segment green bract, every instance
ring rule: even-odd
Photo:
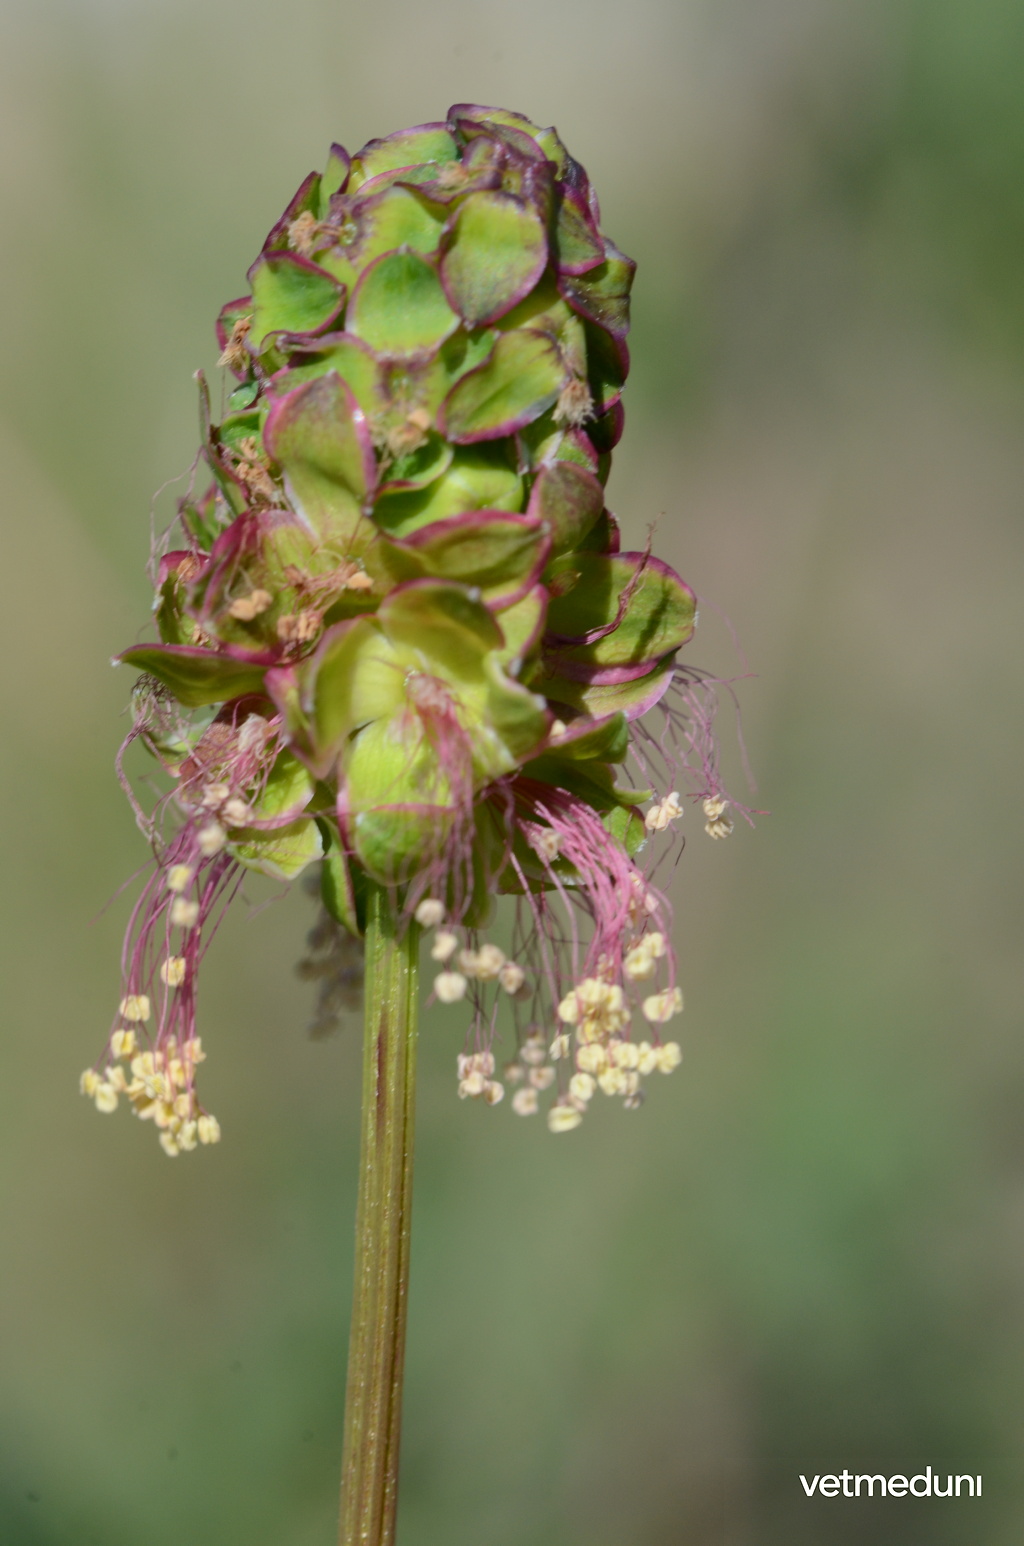
[[[129,648],[121,658],[144,673],[145,737],[173,772],[202,854],[221,842],[238,863],[287,879],[323,856],[326,900],[337,918],[357,930],[362,876],[399,888],[452,859],[471,873],[475,908],[493,891],[551,884],[514,824],[555,790],[584,803],[629,853],[644,834],[633,808],[645,795],[619,787],[611,769],[628,751],[627,724],[659,699],[694,625],[694,596],[673,571],[646,553],[624,553],[603,496],[612,450],[621,433],[633,264],[602,233],[594,190],[555,134],[512,112],[462,104],[439,122],[372,141],[353,157],[334,145],[324,172],[306,177],[249,271],[249,293],[226,304],[217,322],[222,364],[236,377],[226,418],[214,424],[202,385],[202,431],[212,487],[180,505],[181,545],[161,555],[155,613],[160,641]],[[572,884],[573,864],[560,861],[560,876]]]

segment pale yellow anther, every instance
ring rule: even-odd
[[[664,1023],[683,1009],[683,996],[680,988],[676,987],[648,997],[643,1001],[642,1010],[644,1017],[651,1023]]]
[[[551,740],[558,740],[565,736],[567,732],[567,725],[559,719],[555,719],[550,727],[549,736]]]
[[[629,1025],[630,1013],[621,984],[609,983],[597,977],[583,980],[574,992],[580,1007],[580,1017],[577,1023],[577,1038],[582,1043],[601,1041],[624,1030]]]
[[[236,796],[226,801],[222,808],[221,815],[229,827],[236,828],[246,826],[252,822],[254,818],[253,810],[247,802]]]
[[[143,1079],[149,1079],[154,1075],[156,1067],[153,1052],[146,1051],[138,1053],[133,1057],[130,1065],[131,1071],[136,1078]]]
[[[544,1065],[531,1068],[528,1076],[530,1085],[539,1090],[544,1090],[550,1087],[554,1082],[556,1075],[555,1069],[549,1065]]]
[[[705,799],[703,803],[703,808],[706,818],[705,831],[711,837],[717,840],[727,837],[734,830],[734,824],[731,818],[725,814],[730,802],[722,796]]]
[[[118,1064],[107,1065],[105,1072],[105,1081],[119,1093],[127,1093],[128,1083],[124,1069]]]
[[[483,1093],[483,1098],[488,1105],[495,1105],[499,1103],[503,1100],[505,1093],[504,1087],[500,1082],[492,1080],[486,1083]]]
[[[655,959],[649,950],[641,943],[631,949],[627,954],[623,962],[623,973],[626,978],[632,981],[647,980],[655,975],[657,968]]]
[[[662,1073],[670,1073],[682,1062],[682,1050],[677,1042],[668,1042],[655,1049],[658,1057],[657,1066]]]
[[[496,945],[486,943],[477,951],[463,949],[459,955],[460,970],[467,976],[482,981],[490,981],[496,979],[505,959],[504,954]]]
[[[506,961],[498,971],[498,979],[501,986],[509,995],[514,995],[522,989],[525,981],[525,974],[523,970],[517,963]]]
[[[434,898],[425,898],[418,905],[415,911],[415,919],[423,928],[435,928],[443,922],[446,914],[445,905],[439,900]]]
[[[191,883],[193,876],[192,869],[188,865],[179,864],[171,867],[167,873],[166,882],[167,889],[176,893],[184,892]]]
[[[446,971],[439,974],[434,980],[434,994],[440,1002],[447,1004],[458,1002],[464,998],[468,986],[466,977],[459,972],[451,971]]]
[[[181,1119],[175,1111],[173,1101],[166,1099],[157,1101],[153,1119],[157,1127],[161,1129],[170,1129],[176,1133],[181,1125]]]
[[[553,1040],[549,1049],[549,1054],[553,1061],[557,1061],[569,1055],[571,1044],[571,1039],[569,1033],[559,1033]]]
[[[197,1128],[197,1135],[201,1144],[212,1144],[220,1141],[221,1135],[220,1125],[216,1118],[209,1114],[205,1114],[198,1117]]]
[[[242,621],[251,621],[266,611],[271,606],[273,598],[270,593],[263,589],[255,589],[247,595],[239,598],[232,602],[228,609],[229,613],[232,617]]]
[[[642,911],[652,916],[658,909],[658,900],[654,893],[646,887],[640,875],[634,872],[630,877],[630,881],[634,894],[631,906],[631,911],[635,916],[638,911]]]
[[[576,992],[572,992],[566,995],[560,1003],[557,1010],[559,1019],[568,1024],[576,1024],[580,1015],[580,1006]]]
[[[539,1035],[532,1035],[525,1040],[520,1051],[520,1055],[523,1061],[532,1066],[538,1066],[546,1061],[547,1053],[543,1037]]]
[[[502,1071],[503,1076],[507,1083],[516,1084],[521,1083],[525,1076],[526,1071],[520,1063],[516,1062],[510,1062],[505,1064]]]
[[[137,1043],[134,1029],[121,1028],[113,1032],[110,1043],[112,1055],[116,1058],[131,1058],[137,1050]]]
[[[488,1078],[495,1072],[495,1056],[489,1051],[482,1051],[470,1054],[459,1054],[457,1060],[457,1066],[459,1078],[466,1078],[470,1073],[479,1072]]]
[[[639,1048],[631,1042],[619,1041],[614,1044],[610,1043],[608,1049],[611,1061],[621,1069],[634,1069],[638,1067],[639,1059]]]
[[[640,1074],[646,1076],[658,1069],[660,1065],[660,1049],[653,1047],[648,1041],[642,1041],[638,1047],[638,1059],[637,1068]]]
[[[197,836],[197,844],[202,854],[206,857],[214,857],[223,850],[226,842],[226,834],[224,829],[218,822],[213,822],[201,829]]]
[[[223,803],[230,794],[230,785],[222,782],[213,782],[208,785],[203,793],[202,806],[209,808],[215,808]]]
[[[597,1082],[603,1093],[609,1096],[625,1093],[626,1085],[626,1075],[623,1070],[615,1066],[609,1066],[597,1077]]]
[[[572,1097],[585,1103],[591,1101],[596,1089],[596,1083],[594,1078],[586,1072],[579,1072],[574,1074],[569,1083],[569,1092]]]
[[[192,1114],[193,1103],[192,1096],[187,1093],[182,1093],[175,1097],[173,1101],[173,1106],[174,1114],[184,1120],[190,1118]]]
[[[201,1038],[193,1036],[184,1045],[183,1052],[188,1061],[195,1064],[206,1060],[206,1054],[202,1049]]]
[[[177,1135],[177,1140],[182,1150],[191,1151],[195,1149],[198,1141],[197,1132],[197,1122],[193,1120],[185,1121]]]
[[[100,1082],[100,1076],[94,1068],[88,1068],[80,1075],[80,1092],[90,1098],[94,1097]]]
[[[450,959],[458,945],[458,936],[452,932],[440,929],[435,936],[430,953],[433,959],[440,962],[444,962]]]
[[[143,1022],[149,1019],[151,1010],[149,997],[143,993],[138,995],[130,995],[121,1000],[119,1007],[119,1012],[124,1019],[133,1022]]]
[[[562,841],[560,834],[550,829],[542,829],[531,834],[530,839],[531,845],[540,858],[549,864],[553,863],[560,853]]]
[[[523,1087],[514,1093],[511,1103],[513,1111],[517,1114],[523,1116],[536,1114],[539,1108],[538,1092],[533,1087]]]
[[[656,962],[666,954],[666,943],[664,935],[656,930],[642,937],[627,954],[623,964],[624,975],[631,980],[642,980],[652,977],[656,970]]]
[[[160,968],[160,978],[169,987],[178,987],[184,982],[186,973],[186,962],[184,957],[176,956],[170,956],[165,959]]]
[[[549,1109],[547,1116],[548,1129],[553,1133],[561,1133],[570,1131],[579,1126],[582,1121],[582,1113],[572,1105],[559,1103]]]
[[[473,1071],[458,1082],[458,1093],[461,1099],[475,1098],[483,1094],[487,1086],[487,1080],[481,1071]]]
[[[684,812],[677,792],[673,791],[661,801],[656,803],[648,809],[644,818],[645,826],[648,831],[662,831],[668,828],[672,822],[682,817]]]
[[[604,1047],[596,1042],[579,1047],[576,1057],[576,1065],[581,1071],[595,1075],[602,1074],[609,1065],[608,1055]]]
[[[161,1147],[168,1156],[175,1157],[179,1154],[180,1150],[178,1142],[174,1134],[164,1131],[160,1133],[159,1140]]]
[[[627,1098],[637,1093],[640,1087],[640,1074],[635,1070],[623,1070],[623,1076],[624,1082],[622,1088],[622,1092]]]
[[[311,257],[315,249],[317,237],[322,233],[320,223],[311,211],[306,210],[299,214],[287,227],[287,238],[289,247],[305,258]]]
[[[97,1110],[105,1114],[113,1113],[118,1107],[118,1092],[112,1083],[104,1080],[98,1082],[93,1096]]]
[[[199,914],[199,903],[179,896],[173,900],[170,910],[170,920],[172,925],[185,928],[191,928],[196,924]]]

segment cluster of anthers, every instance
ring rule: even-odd
[[[174,1036],[146,1051],[140,1048],[138,1034],[151,1013],[150,999],[145,994],[126,997],[120,1004],[120,1017],[129,1023],[113,1031],[107,1049],[108,1060],[102,1071],[93,1066],[81,1073],[80,1086],[82,1093],[93,1100],[97,1110],[107,1115],[116,1111],[123,1095],[140,1121],[152,1121],[159,1132],[159,1143],[169,1157],[220,1141],[221,1132],[218,1120],[199,1105],[195,1090],[195,1067],[206,1058],[196,1035],[179,1044]],[[170,958],[164,980],[170,985],[180,958]]]
[[[613,888],[623,904],[610,928],[597,928],[603,948],[587,950],[583,973],[579,973],[578,936],[575,940],[577,975],[566,992],[549,910],[534,896],[527,904],[549,948],[536,952],[537,932],[530,940],[517,925],[524,955],[549,981],[530,981],[526,969],[494,943],[460,927],[437,897],[421,899],[413,915],[420,926],[433,932],[429,954],[440,969],[433,979],[433,998],[445,1006],[466,1002],[473,1012],[468,1048],[457,1056],[458,1095],[494,1106],[503,1101],[507,1085],[515,1087],[510,1104],[515,1113],[525,1117],[540,1112],[542,1094],[552,1091],[546,1123],[553,1134],[578,1128],[596,1093],[621,1097],[626,1110],[636,1110],[645,1099],[641,1080],[654,1073],[671,1073],[683,1059],[678,1042],[661,1040],[661,1028],[683,1010],[683,993],[675,981],[674,955],[664,928],[664,898],[648,884],[639,868],[629,864]],[[494,1048],[502,999],[511,1004],[516,1024],[517,1052],[498,1077]],[[644,823],[648,833],[664,832],[684,814],[676,791],[649,806]],[[549,867],[563,854],[563,839],[556,826],[533,827],[529,839],[536,855]],[[724,797],[714,796],[703,801],[707,834],[720,839],[733,829]],[[554,1024],[546,1033],[543,1018],[545,1001],[554,1007]],[[630,1033],[636,1016],[647,1033],[639,1042]],[[533,1017],[520,1024],[518,1012],[524,1005]]]

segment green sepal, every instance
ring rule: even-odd
[[[580,552],[563,554],[549,565],[544,578],[553,595],[548,614],[548,633],[570,640],[614,623],[629,585],[635,585],[616,628],[591,643],[552,645],[552,658],[579,667],[632,666],[655,660],[685,644],[693,634],[696,609],[695,595],[666,564],[641,554],[605,554]]]
[[[185,585],[177,570],[169,572],[157,591],[154,607],[154,618],[163,644],[190,645],[194,637],[194,623],[184,614],[185,598]]]
[[[540,470],[534,483],[527,512],[546,522],[551,532],[552,558],[577,548],[600,517],[604,504],[604,491],[595,474],[571,461],[556,460]]]
[[[446,298],[436,271],[422,256],[410,251],[387,252],[372,262],[363,273],[352,294],[346,317],[348,331],[361,338],[378,353],[390,356],[405,356],[435,349],[459,327],[459,318]]]
[[[619,805],[602,815],[602,823],[611,836],[620,844],[632,860],[643,849],[648,837],[644,819],[636,810],[623,805]]]
[[[264,441],[272,457],[284,470],[285,486],[293,504],[311,532],[332,544],[339,558],[358,556],[372,539],[372,524],[363,517],[363,507],[376,477],[376,466],[366,420],[351,391],[333,370],[274,400],[264,430]]]
[[[549,751],[525,763],[522,769],[523,776],[566,790],[576,795],[601,815],[617,807],[631,808],[650,798],[650,791],[636,791],[616,785],[610,764],[593,759],[578,760],[559,755],[557,751]]]
[[[337,315],[345,301],[345,287],[320,267],[292,252],[269,252],[262,255],[248,272],[253,298],[252,324],[249,336],[253,350],[260,355],[269,341],[275,334],[310,334],[325,328]]]
[[[227,845],[227,851],[237,860],[248,868],[277,880],[292,881],[311,863],[323,857],[323,844],[317,822],[312,817],[302,817],[282,828],[265,833],[252,829],[243,829],[232,835]]]
[[[353,241],[328,248],[317,255],[318,264],[351,289],[374,259],[401,248],[429,256],[437,250],[446,212],[408,187],[397,184],[354,204],[350,218],[358,233]]]
[[[252,803],[253,815],[260,821],[270,821],[292,812],[297,814],[308,807],[316,791],[315,781],[308,769],[289,748],[284,748],[277,756],[259,795]]]
[[[266,416],[266,407],[243,410],[230,414],[218,425],[213,427],[212,432],[217,444],[235,450],[242,440],[253,437],[259,442],[262,429],[262,424]]]
[[[484,509],[518,513],[523,509],[524,491],[522,479],[510,463],[506,445],[485,445],[457,448],[447,470],[423,490],[404,493],[384,494],[377,500],[373,516],[380,528],[395,537],[405,537],[422,527],[453,516]]]
[[[200,434],[203,447],[203,453],[213,475],[216,484],[234,515],[240,515],[247,505],[247,493],[222,459],[216,428],[212,422],[209,386],[203,371],[197,370],[194,377],[198,385]]]
[[[404,702],[404,665],[374,620],[367,617],[336,624],[324,635],[314,654],[296,668],[298,692],[284,703],[291,736],[316,774],[323,776],[329,772],[348,737],[361,726],[395,711]]]
[[[383,413],[388,405],[383,386],[380,362],[366,343],[345,332],[324,334],[312,350],[307,343],[300,350],[292,351],[290,367],[272,377],[271,388],[275,396],[282,396],[308,382],[334,371],[348,387],[368,421]]]
[[[351,186],[357,188],[370,179],[389,171],[421,165],[430,162],[442,164],[458,159],[458,144],[445,125],[431,124],[396,133],[386,137],[369,141],[353,158]]]
[[[260,383],[256,381],[248,381],[234,389],[228,396],[228,407],[234,412],[239,412],[249,408],[257,399],[260,389]]]
[[[343,190],[349,178],[351,163],[351,159],[343,147],[335,143],[331,146],[326,167],[321,177],[319,191],[320,195],[319,216],[323,220],[329,212],[331,199],[333,195]]]
[[[580,276],[563,275],[559,283],[560,292],[581,315],[619,337],[624,337],[629,328],[629,298],[636,269],[635,262],[622,253],[609,240],[603,239],[607,260]]]
[[[535,655],[542,637],[548,602],[548,591],[541,585],[536,585],[522,598],[501,612],[500,623],[505,642],[498,652],[499,661],[511,675],[518,677],[523,670],[525,663]]]
[[[362,870],[351,862],[342,845],[335,820],[319,816],[317,822],[324,848],[321,875],[321,895],[324,906],[333,919],[358,938],[365,933],[366,915],[366,880]]]
[[[459,582],[479,589],[486,604],[497,609],[516,600],[531,577],[543,563],[547,540],[542,524],[525,517],[487,511],[454,517],[422,528],[405,543],[382,534],[367,556],[367,570],[391,583],[428,576]]]
[[[575,275],[585,272],[593,272],[604,261],[604,247],[590,214],[582,200],[564,195],[559,204],[556,229],[556,248],[559,267],[564,270],[572,270]]]
[[[544,695],[552,704],[566,707],[598,718],[621,711],[628,721],[638,717],[656,704],[670,685],[675,662],[675,652],[671,652],[644,675],[624,682],[595,684],[562,676],[542,663],[524,673],[524,678],[533,690]]]
[[[508,312],[539,279],[547,262],[547,237],[544,224],[533,209],[508,193],[488,189],[468,193],[452,216],[441,243],[440,276],[450,302],[470,327],[485,325]]]
[[[547,273],[532,291],[496,324],[502,331],[525,329],[549,335],[557,342],[562,359],[573,374],[582,377],[587,373],[587,347],[584,323],[560,294],[553,276]]]
[[[522,329],[500,334],[488,359],[455,382],[442,407],[439,428],[458,444],[503,437],[527,425],[552,406],[567,381],[567,372],[554,342],[544,334]]]
[[[198,500],[186,498],[179,502],[178,513],[184,528],[199,548],[205,552],[209,552],[217,538],[226,527],[227,521],[224,517],[222,506],[218,506],[218,485],[214,482]]]
[[[262,691],[267,666],[191,646],[163,645],[137,645],[123,652],[117,659],[155,677],[168,687],[180,703],[188,707],[198,707]]]
[[[579,760],[596,759],[605,763],[622,763],[628,754],[630,741],[628,724],[622,712],[617,712],[600,721],[585,720],[571,722],[567,736],[558,740],[551,748],[552,753],[562,759]]]
[[[587,359],[587,383],[592,396],[595,416],[601,417],[618,401],[628,373],[628,356],[625,343],[619,343],[601,327],[586,322],[585,327]]]
[[[414,450],[399,456],[387,467],[386,474],[380,486],[380,493],[412,492],[429,486],[445,473],[452,463],[454,451],[450,444],[434,431],[429,431],[423,444]]]

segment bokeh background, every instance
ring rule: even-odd
[[[126,896],[103,908],[144,855],[111,769],[128,683],[106,660],[134,638],[151,601],[143,575],[153,491],[188,468],[195,446],[194,368],[213,364],[212,322],[293,189],[336,137],[351,147],[469,99],[510,105],[557,127],[598,184],[608,232],[639,260],[627,433],[612,477],[612,503],[635,537],[659,517],[659,545],[706,600],[692,659],[737,674],[765,820],[713,845],[694,821],[675,892],[687,1000],[685,1065],[633,1116],[609,1105],[569,1138],[455,1099],[452,1016],[424,1024],[400,1546],[955,1546],[1017,1546],[1024,1517],[1024,1047],[1019,1036],[1024,505],[1024,6],[1003,0],[380,0],[247,0],[5,0],[0,18],[0,387],[3,1009],[0,1540],[11,1546],[327,1546],[334,1536],[355,1185],[358,1029],[311,1044],[309,989],[291,975],[309,920],[308,898],[253,892],[210,952],[202,1007],[207,1097],[226,1130],[221,1148],[171,1163],[126,1116],[100,1120],[75,1089],[109,1020]],[[807,1504],[797,1473],[921,1470],[984,1473],[982,1501]],[[742,789],[732,727],[723,719],[726,764]]]

